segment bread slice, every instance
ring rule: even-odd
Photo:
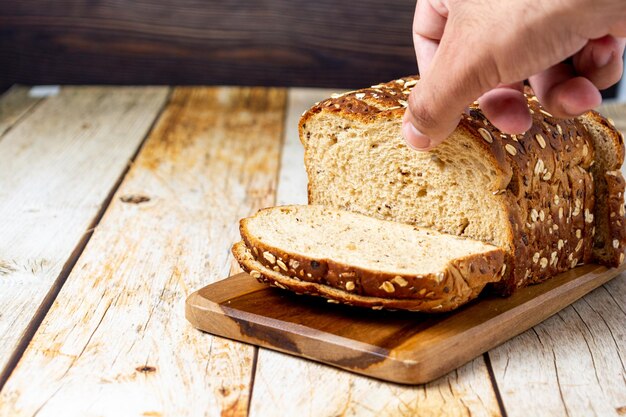
[[[400,223],[381,220],[350,212],[319,206],[285,206],[265,209],[251,217],[241,220],[240,227],[243,242],[234,246],[233,253],[243,268],[255,276],[296,292],[320,295],[339,302],[367,307],[401,309],[432,312],[452,310],[476,297],[487,283],[500,280],[504,272],[504,253],[500,248],[478,241],[445,234]]]
[[[595,159],[591,169],[594,180],[595,205],[594,218],[596,229],[594,240],[593,253],[595,258],[606,265],[617,267],[623,262],[626,242],[626,230],[624,226],[624,194],[625,182],[620,170],[624,160],[624,142],[622,134],[616,130],[612,121],[595,112],[589,112],[580,118],[591,135],[594,144],[595,154]]]
[[[607,172],[616,170],[621,161],[609,155],[623,155],[623,146],[615,129],[594,119],[556,119],[540,105],[530,90],[525,91],[533,121],[531,129],[523,135],[503,134],[487,120],[475,102],[463,116],[458,127],[444,143],[430,152],[420,153],[407,148],[401,134],[402,118],[411,88],[419,88],[417,77],[407,77],[386,83],[336,96],[316,104],[300,120],[300,137],[305,149],[305,161],[309,182],[309,203],[325,205],[488,242],[504,249],[506,254],[507,273],[497,285],[502,294],[510,294],[517,288],[542,281],[578,265],[595,259],[611,266],[623,260],[624,240],[623,192],[615,191],[620,186],[614,180],[612,189],[594,186]],[[620,217],[612,223],[597,219],[610,217],[610,211]],[[608,198],[613,201],[611,210],[604,213],[602,208]],[[603,257],[599,248],[614,247],[614,251]],[[609,161],[604,166],[599,162],[603,158]]]

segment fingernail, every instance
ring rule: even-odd
[[[415,150],[422,151],[428,150],[431,144],[430,139],[414,127],[413,124],[407,121],[403,123],[402,127],[402,131],[405,141],[409,147]]]
[[[593,48],[592,51],[592,57],[594,64],[597,68],[602,68],[606,66],[610,62],[613,57],[614,53],[612,50],[604,48]]]

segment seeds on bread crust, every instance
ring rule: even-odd
[[[395,292],[395,288],[392,283],[388,281],[384,281],[380,286],[379,289],[383,289],[385,292],[389,293],[393,293]]]
[[[274,255],[267,251],[265,251],[264,253],[263,251],[263,256],[266,260],[272,264],[275,264],[276,262],[276,258]]]
[[[478,128],[478,131],[482,138],[487,142],[491,144],[492,142],[493,144],[493,138],[490,132],[484,128],[480,127],[482,128]]]

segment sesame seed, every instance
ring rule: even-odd
[[[424,288],[420,290],[418,294],[421,296],[424,296],[426,292],[426,289]]]
[[[594,215],[588,210],[590,209],[585,209],[584,217],[585,221],[585,223],[592,223],[594,219]]]
[[[405,89],[407,87],[412,87],[416,85],[417,84],[417,80],[411,80],[407,82],[406,81],[404,85]]]
[[[576,229],[575,234],[578,239],[580,239],[582,235],[582,230],[580,229]]]
[[[554,203],[557,205],[559,205],[559,201],[560,201],[558,194],[555,194],[554,199]]]
[[[586,157],[588,155],[589,151],[587,144],[585,144],[582,151],[583,157]]]
[[[339,304],[339,301],[332,299],[327,299],[327,303],[335,304]]]
[[[611,126],[615,127],[615,123],[614,123],[613,119],[612,119],[609,117],[607,117],[607,121],[611,124]]]
[[[557,247],[560,251],[564,246],[564,241],[561,239],[559,239],[557,243]]]
[[[272,264],[274,264],[276,261],[276,257],[272,254],[269,252],[265,251],[263,254],[263,256],[266,260]]]
[[[388,281],[384,281],[379,287],[379,289],[383,289],[384,291],[388,293],[392,293],[395,292],[395,288],[392,283]]]
[[[296,259],[292,259],[288,261],[290,267],[295,270],[296,269],[300,266],[300,265],[299,261],[295,260]]]
[[[619,247],[619,241],[618,239],[614,239],[612,242],[613,247],[616,249]]]
[[[576,258],[571,261],[570,266],[571,268],[575,268],[576,267],[578,263],[578,259]]]
[[[280,270],[281,269],[277,266],[273,266],[272,268],[275,272],[279,272]]]
[[[540,260],[540,266],[542,269],[547,267],[548,263],[548,262],[547,258],[543,257]]]
[[[406,108],[407,106],[408,108],[408,102],[404,100],[398,100],[398,102],[401,106]]]
[[[550,173],[549,171],[545,173],[543,177],[543,180],[548,181],[550,180],[552,176],[551,171]]]
[[[431,291],[432,292],[427,293],[426,296],[427,297],[432,297],[436,294],[435,293]]]
[[[533,263],[537,263],[539,260],[540,256],[539,252],[535,252],[533,255]]]
[[[537,141],[542,149],[545,149],[546,145],[546,143],[544,137],[540,134],[536,134],[535,137]]]
[[[544,221],[545,219],[545,215],[543,210],[539,211],[539,217],[541,221]]]
[[[261,277],[261,276],[260,272],[255,270],[251,270],[249,274],[254,278],[256,278],[257,279]]]
[[[383,308],[382,304],[381,306],[372,306],[372,310],[382,310]]]
[[[274,284],[279,288],[284,289],[282,290],[287,290],[288,288],[280,283],[275,281],[274,280]]]
[[[400,276],[395,276],[392,280],[394,283],[401,287],[405,287],[408,285],[408,281],[407,280]]]
[[[517,150],[514,146],[510,144],[506,144],[505,147],[506,151],[513,156],[514,156],[517,154]]]
[[[561,125],[557,124],[557,130],[559,134],[559,135],[563,135],[563,131]]]
[[[346,290],[351,291],[353,291],[355,289],[355,285],[353,281],[347,281],[345,285]]]
[[[559,219],[562,219],[563,217],[563,207],[559,207],[559,209],[558,213]]]
[[[361,98],[362,100],[365,96],[365,93],[359,93],[355,94],[355,97],[360,100]]]
[[[478,131],[484,140],[489,143],[493,143],[493,138],[490,132],[482,127],[478,129]]]

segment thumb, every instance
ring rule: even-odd
[[[486,44],[474,43],[476,49],[470,50],[468,39],[455,30],[454,22],[449,19],[444,35],[427,71],[422,75],[420,80],[411,91],[408,102],[408,108],[403,118],[402,131],[407,144],[416,150],[427,151],[442,143],[454,130],[458,124],[462,113],[468,105],[484,93],[497,86],[499,82],[499,76],[495,62],[489,53],[489,48]]]

